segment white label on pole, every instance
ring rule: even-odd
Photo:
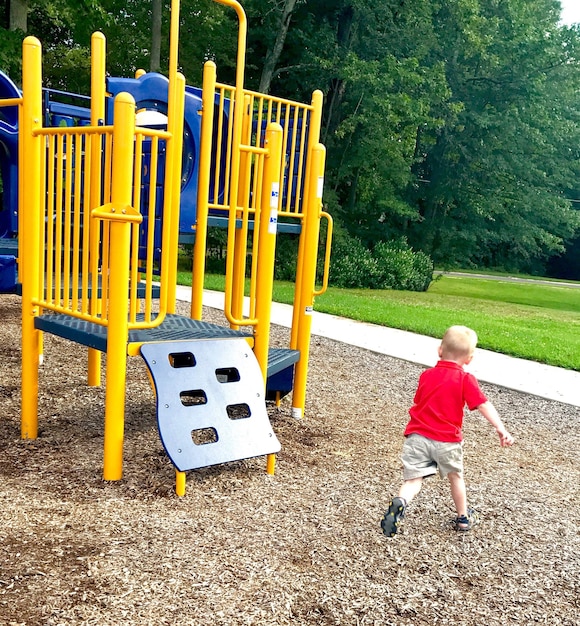
[[[305,315],[312,315],[313,311],[313,306],[306,306],[305,309]]]
[[[273,182],[272,185],[271,190],[270,207],[272,208],[276,208],[277,210],[279,198],[279,183],[277,182]]]
[[[275,235],[277,231],[277,209],[273,207],[270,211],[270,215],[268,227],[268,233],[271,234]]]
[[[317,198],[322,198],[323,194],[324,178],[325,177],[322,176],[318,177],[317,186]]]
[[[302,419],[303,417],[303,409],[299,408],[293,407],[291,412],[292,416],[292,418],[298,419]]]

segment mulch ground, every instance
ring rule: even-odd
[[[409,508],[400,534],[390,540],[382,535],[378,522],[402,478],[399,457],[404,426],[421,367],[327,339],[313,336],[305,420],[292,419],[290,396],[267,410],[282,447],[275,477],[266,474],[264,457],[189,472],[185,498],[174,495],[174,472],[157,435],[154,397],[141,358],[129,359],[127,390],[124,478],[117,482],[102,481],[104,390],[86,387],[86,353],[82,347],[47,335],[40,377],[39,438],[33,441],[20,440],[20,299],[4,294],[0,298],[0,554],[0,625],[283,625],[479,625],[577,625],[580,612],[580,460],[580,408],[482,384],[517,440],[513,448],[502,449],[486,421],[473,414],[466,418],[465,464],[470,505],[479,511],[481,522],[470,534],[452,531],[453,505],[445,482],[433,477]],[[272,328],[272,344],[287,345],[287,329]],[[221,313],[205,309],[206,320],[221,320]]]

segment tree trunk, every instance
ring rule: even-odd
[[[21,30],[26,33],[27,31],[28,0],[10,0],[9,5],[9,30],[13,31],[16,30]]]
[[[156,72],[160,71],[161,63],[161,41],[162,19],[162,0],[152,0],[152,40],[151,45],[150,68],[151,72]]]
[[[274,43],[267,51],[262,73],[260,80],[258,91],[265,94],[269,93],[271,82],[283,48],[297,0],[285,0],[278,29]]]
[[[322,131],[323,143],[327,143],[329,134],[333,133],[340,123],[340,106],[342,102],[346,88],[346,81],[341,78],[333,78],[329,86],[329,91],[326,100],[326,124]],[[338,17],[337,30],[337,42],[339,50],[342,55],[346,55],[350,47],[352,30],[355,17],[355,12],[354,8],[351,4],[347,4],[341,11]]]

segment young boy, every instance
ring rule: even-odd
[[[457,531],[469,531],[476,521],[475,512],[467,507],[466,490],[463,474],[462,431],[463,414],[465,404],[471,410],[478,409],[496,430],[502,447],[511,446],[514,440],[503,424],[496,410],[483,394],[475,377],[464,371],[464,366],[472,361],[478,337],[474,331],[464,326],[452,326],[445,333],[438,351],[440,359],[435,367],[426,370],[421,375],[406,429],[402,455],[404,481],[397,497],[393,498],[381,522],[381,526],[385,535],[392,537],[396,534],[406,507],[419,492],[424,478],[439,472],[440,476],[448,478],[457,516],[453,525]]]

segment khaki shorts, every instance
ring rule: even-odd
[[[434,475],[438,471],[442,479],[450,473],[463,473],[463,442],[441,442],[429,439],[417,434],[411,434],[405,438],[401,457],[403,464],[403,479],[407,480]]]

